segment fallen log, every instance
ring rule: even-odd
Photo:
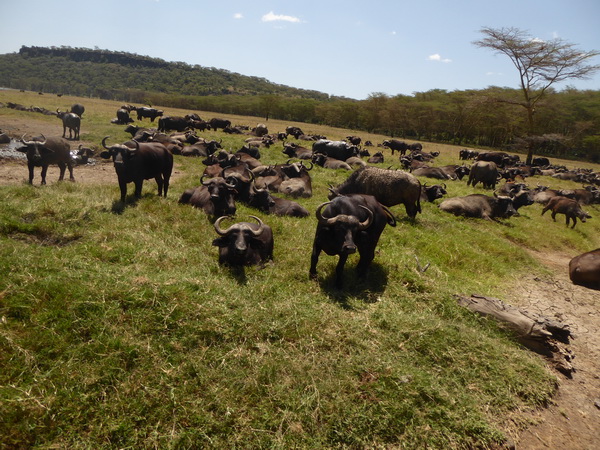
[[[469,297],[457,295],[458,304],[483,316],[491,317],[498,321],[501,325],[510,330],[520,344],[533,351],[546,357],[558,371],[570,378],[575,370],[571,363],[574,357],[573,353],[564,346],[573,337],[567,325],[521,309],[511,306],[496,298],[473,294]]]

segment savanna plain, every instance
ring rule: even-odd
[[[500,448],[511,442],[519,448],[597,448],[600,416],[593,397],[600,399],[598,372],[598,292],[570,285],[567,274],[568,259],[600,246],[600,206],[585,206],[593,218],[570,229],[559,215],[556,222],[537,204],[521,208],[519,217],[496,221],[459,218],[439,210],[436,203],[425,203],[414,221],[407,218],[403,205],[392,207],[399,224],[384,229],[367,280],[354,277],[357,254],[347,260],[343,290],[333,287],[336,258],[321,254],[316,282],[308,277],[318,204],[327,201],[328,187],[343,182],[349,172],[312,168],[313,197],[295,199],[312,213],[308,218],[273,217],[238,203],[237,220],[255,214],[274,229],[274,260],[263,268],[232,269],[218,264],[213,221],[200,210],[177,203],[183,190],[200,185],[202,159],[177,156],[167,199],[156,196],[156,182],[147,179],[140,200],[130,195],[122,205],[113,165],[96,156],[94,165],[75,166],[75,182],[58,182],[58,168],[50,167],[46,186],[40,186],[39,167],[32,186],[27,183],[27,166],[23,160],[0,159],[0,448]],[[499,298],[512,305],[533,308],[573,326],[576,373],[568,380],[539,356],[521,347],[506,329],[459,306],[455,296],[475,293]],[[64,110],[77,101],[85,106],[80,141],[70,141],[73,150],[81,143],[99,151],[105,135],[114,143],[131,139],[121,125],[110,124],[121,102],[0,90],[0,101]],[[14,137],[61,136],[63,127],[56,117],[0,107],[0,129]],[[269,132],[284,131],[289,124],[338,141],[353,133],[376,144],[390,137],[317,125],[268,120]],[[460,147],[423,142],[424,151],[440,151],[434,165],[458,164]],[[263,119],[163,108],[166,116],[197,112],[202,118],[227,117],[235,124],[254,126]],[[204,130],[199,136],[220,140],[225,150],[239,150],[245,137]],[[492,191],[466,186],[466,180],[446,182],[449,197]],[[554,188],[580,188],[575,183],[535,175],[525,181],[532,187],[539,183]],[[281,142],[260,151],[265,164],[286,162]],[[551,159],[553,163],[600,170],[599,164]],[[378,166],[400,168],[397,155],[384,148],[385,163]]]

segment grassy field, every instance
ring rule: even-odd
[[[492,447],[521,425],[519,413],[546,404],[556,390],[556,376],[539,357],[521,348],[495,324],[458,307],[454,295],[476,293],[510,299],[511,283],[523,271],[543,274],[545,270],[526,249],[577,254],[600,246],[600,207],[586,207],[594,218],[571,229],[541,213],[539,204],[522,208],[521,216],[498,222],[458,218],[445,213],[429,202],[414,222],[407,219],[402,205],[391,208],[398,218],[398,227],[384,229],[368,279],[362,283],[353,277],[357,256],[349,258],[343,292],[332,287],[336,258],[320,255],[318,282],[307,278],[316,220],[313,214],[305,220],[267,216],[238,203],[238,219],[257,214],[274,229],[275,242],[274,262],[261,269],[232,270],[218,265],[212,222],[199,210],[176,203],[183,190],[198,185],[203,166],[198,159],[174,156],[178,173],[166,198],[157,198],[155,182],[146,180],[142,198],[121,207],[116,179],[107,183],[58,183],[50,176],[46,186],[39,186],[39,168],[33,187],[24,182],[0,186],[0,384],[0,446],[8,448],[150,448],[305,448],[334,447],[457,448]],[[0,90],[0,101],[64,109],[77,100],[86,106],[80,138],[98,149],[105,135],[113,142],[130,138],[119,126],[110,124],[120,103]],[[313,168],[313,198],[299,200],[312,214],[326,198],[328,185],[341,183],[349,173]],[[63,128],[55,117],[0,108],[0,130],[8,123],[28,123],[31,129]],[[387,137],[298,123],[305,131],[339,139],[354,133],[377,144]],[[439,150],[438,165],[457,163],[459,147],[424,143],[424,151]],[[240,149],[244,137],[205,131],[202,136],[222,139],[225,149]],[[449,197],[483,191],[458,181],[448,183]],[[266,163],[286,161],[280,144],[261,152]],[[527,182],[567,188],[579,185],[536,176]],[[219,115],[239,124],[254,126],[260,118]],[[269,131],[282,131],[292,123],[268,120]],[[385,167],[399,164],[387,149]],[[569,166],[600,168],[587,163],[563,162]],[[419,272],[415,257],[430,268]],[[97,170],[112,170],[111,164],[97,164]],[[167,115],[190,113],[169,108]],[[26,181],[26,165],[17,166]],[[199,111],[203,119],[218,115]]]

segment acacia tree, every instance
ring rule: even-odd
[[[507,55],[519,72],[520,88],[523,95],[523,102],[517,102],[506,100],[499,100],[519,105],[526,109],[529,136],[535,135],[535,125],[534,118],[536,106],[546,92],[554,84],[569,79],[583,79],[587,78],[600,69],[600,65],[587,64],[590,59],[599,55],[598,51],[590,51],[586,52],[576,49],[574,45],[559,38],[548,41],[533,38],[526,32],[517,28],[501,28],[497,29],[485,27],[480,30],[484,37],[474,42],[475,46],[492,49],[497,53]],[[528,145],[527,164],[530,164],[533,156],[534,144]]]

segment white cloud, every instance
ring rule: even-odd
[[[391,33],[392,35],[396,35],[398,33],[396,31],[392,31]]]
[[[531,39],[531,42],[540,43],[544,43],[545,41],[541,39],[536,37],[536,38]]]
[[[264,22],[285,21],[287,22],[298,23],[300,22],[300,19],[296,17],[285,15],[277,15],[272,11],[267,14],[263,15],[262,19],[260,19]]]
[[[453,61],[452,60],[447,58],[442,58],[441,55],[437,54],[433,54],[428,57],[428,60],[432,61],[436,61],[445,63],[449,63]]]
[[[240,13],[235,13],[234,15],[234,19],[242,19],[244,16]]]

